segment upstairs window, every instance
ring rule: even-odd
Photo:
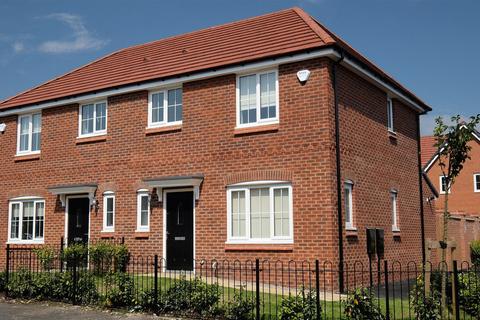
[[[182,91],[181,87],[176,89],[164,90],[150,93],[149,97],[148,124],[149,127],[155,127],[167,125],[174,125],[182,123],[183,104]]]
[[[256,185],[253,182],[251,186],[242,185],[230,187],[227,194],[228,218],[228,239],[230,242],[279,243],[277,242],[290,243],[293,241],[292,200],[292,189],[290,185],[278,184],[269,185],[265,184]]]
[[[439,178],[440,190],[440,194],[445,194],[448,188],[449,193],[451,193],[451,189],[449,186],[447,189],[447,185],[446,178],[445,176],[440,176]]]
[[[80,130],[79,128],[80,137],[106,134],[107,128],[107,102],[98,102],[96,103],[85,104],[80,106]]]
[[[44,200],[24,200],[12,201],[10,202],[9,225],[9,242],[14,243],[18,242],[21,243],[26,243],[43,242],[44,232],[44,216],[45,204]]]
[[[387,101],[387,126],[389,131],[394,132],[395,132],[394,125],[394,116],[393,103],[391,98],[388,98]]]
[[[474,174],[474,192],[480,192],[480,173],[476,173],[478,174]]]
[[[239,76],[237,82],[237,127],[241,127],[273,123],[278,122],[278,86],[277,71],[266,72],[242,76]]]
[[[345,226],[347,230],[355,230],[355,228],[353,222],[353,184],[351,181],[347,181],[344,185],[344,194],[345,216]]]
[[[115,196],[113,192],[105,192],[104,195],[103,207],[104,212],[103,219],[103,231],[106,232],[112,232],[114,231],[115,209]]]
[[[31,114],[19,116],[18,121],[17,154],[21,155],[25,154],[38,153],[40,152],[41,138],[41,113],[34,113],[36,114]]]

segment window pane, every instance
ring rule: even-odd
[[[94,108],[93,104],[89,104],[91,105],[86,105],[82,106],[82,127],[81,132],[82,134],[86,134],[93,133],[94,127],[93,129],[94,122],[94,118],[93,120],[94,114]]]
[[[252,123],[257,121],[256,116],[256,75],[251,75],[249,76],[240,77],[240,123],[243,124],[248,123]]]
[[[269,188],[259,188],[257,189],[251,189],[250,193],[251,197],[251,238],[270,238],[270,221],[269,198]]]
[[[32,133],[32,151],[36,151],[40,150],[41,138],[41,116],[40,114],[36,114],[32,116],[32,124],[33,128]]]
[[[231,210],[232,218],[232,237],[246,237],[246,229],[245,224],[246,226],[245,201],[245,191],[232,191],[232,201],[231,206],[232,206]]]
[[[152,113],[151,117],[153,123],[159,122],[163,122],[164,120],[164,94],[163,92],[161,93],[157,93],[152,95]]]
[[[19,229],[20,209],[20,204],[18,203],[14,203],[13,205],[12,203],[11,222],[11,229],[10,238],[15,239],[19,238]]]
[[[106,227],[111,227],[113,226],[114,212],[114,199],[113,197],[110,197],[106,198]]]
[[[352,224],[352,213],[351,194],[351,187],[350,185],[346,185],[344,189],[345,205],[345,220],[347,225]]]
[[[100,104],[96,104],[95,109],[96,107],[96,126],[95,131],[101,131],[106,129],[106,103],[98,103]]]
[[[43,238],[44,232],[44,203],[42,202],[37,202],[36,204],[35,217],[35,238]]]
[[[475,176],[476,180],[475,178],[476,184],[476,190],[480,190],[480,175],[477,175]]]
[[[22,239],[25,240],[29,240],[33,239],[33,233],[34,211],[34,202],[24,202],[23,205],[22,229]]]
[[[28,151],[29,149],[29,140],[30,122],[30,118],[29,116],[25,116],[20,118],[20,151]]]
[[[261,119],[276,118],[276,78],[275,73],[271,73],[265,74],[260,75],[260,107]]]
[[[275,222],[274,224],[275,228],[274,233],[275,231],[275,236],[289,236],[289,192],[288,188],[284,188],[280,189],[274,189],[274,214]]]
[[[142,196],[141,197],[141,210],[140,225],[143,226],[148,226],[148,196],[146,195]]]
[[[168,91],[168,107],[167,111],[168,115],[167,116],[168,122],[181,121],[182,119],[182,89],[174,89]]]
[[[393,226],[397,226],[397,215],[396,217],[397,209],[397,204],[396,197],[397,197],[396,193],[392,192],[391,194],[391,198],[392,214],[392,224]]]

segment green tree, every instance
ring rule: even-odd
[[[469,142],[473,139],[473,135],[475,128],[480,122],[480,114],[470,117],[469,122],[463,121],[459,115],[451,117],[451,124],[446,124],[441,117],[435,118],[436,125],[434,129],[435,143],[437,150],[439,165],[443,176],[445,188],[444,201],[443,225],[441,245],[442,251],[441,256],[442,266],[442,290],[442,294],[441,303],[443,312],[448,312],[446,306],[446,270],[443,270],[446,266],[446,253],[448,237],[448,223],[450,216],[448,205],[450,190],[463,168],[464,164],[470,157],[471,146],[469,146]]]

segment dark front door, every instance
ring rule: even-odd
[[[88,244],[89,220],[89,198],[70,198],[68,201],[68,245],[75,244],[73,243]]]
[[[170,270],[192,270],[193,266],[193,237],[194,233],[193,226],[193,191],[185,192],[168,192],[166,198],[166,234],[167,232],[166,245],[167,267]]]

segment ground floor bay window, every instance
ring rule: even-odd
[[[227,209],[228,237],[227,242],[232,243],[293,243],[293,237],[292,188],[289,184],[283,183],[276,183],[250,182],[252,183],[234,185],[229,187],[227,193]]]
[[[9,243],[42,243],[44,236],[44,219],[45,203],[43,199],[24,199],[20,200],[14,200],[10,201],[9,210],[9,224],[8,233]]]

